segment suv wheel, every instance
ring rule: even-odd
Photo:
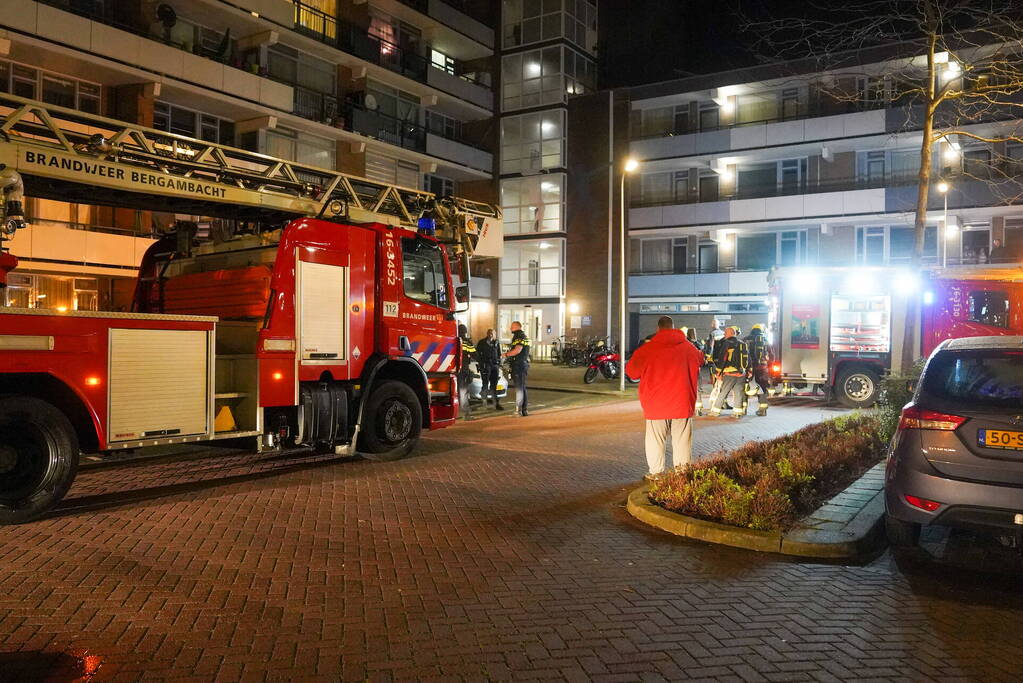
[[[894,547],[914,547],[918,544],[921,530],[921,525],[917,523],[901,521],[886,514],[885,521],[886,534],[890,544]]]

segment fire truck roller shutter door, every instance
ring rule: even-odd
[[[301,358],[304,363],[320,361],[336,362],[346,358],[345,338],[347,314],[347,267],[310,262],[299,260],[300,309],[299,314],[300,327],[299,331]]]

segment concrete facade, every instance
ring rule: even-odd
[[[495,202],[493,109],[494,35],[492,12],[487,3],[467,2],[460,9],[448,3],[361,2],[357,0],[241,0],[227,4],[214,0],[179,0],[173,4],[175,17],[165,23],[155,19],[153,3],[137,0],[114,3],[76,3],[65,0],[11,0],[0,5],[0,91],[191,137],[195,137],[385,181]],[[151,235],[178,219],[202,222],[203,218],[84,206],[30,198],[26,206],[31,229],[6,245],[23,261],[2,305],[122,308],[130,304],[130,282]]]

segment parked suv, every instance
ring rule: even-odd
[[[916,545],[922,525],[932,524],[973,529],[1019,538],[1023,527],[1023,336],[961,338],[943,342],[929,357],[910,403],[903,409],[898,429],[892,441],[887,462],[885,491],[887,532],[892,545]]]

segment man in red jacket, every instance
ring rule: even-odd
[[[675,330],[671,317],[663,316],[658,321],[658,332],[646,343],[636,349],[626,366],[626,373],[633,379],[640,380],[639,396],[646,421],[645,449],[649,470],[648,478],[658,475],[665,470],[665,444],[670,433],[674,465],[678,467],[689,463],[691,459],[692,433],[692,419],[698,394],[698,375],[704,356],[686,337],[681,330]]]

